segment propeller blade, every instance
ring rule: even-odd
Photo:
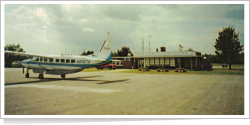
[[[24,68],[26,67],[23,67],[23,75],[24,73]]]

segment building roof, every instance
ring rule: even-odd
[[[200,52],[192,51],[168,51],[164,52],[135,52],[133,53],[133,57],[137,58],[138,57],[201,57],[201,53]]]

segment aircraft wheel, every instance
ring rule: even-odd
[[[110,70],[112,70],[112,67],[107,68]]]
[[[113,68],[114,71],[116,68]]]
[[[29,73],[26,73],[25,76],[27,78],[29,78]]]
[[[103,70],[103,68],[100,69]]]
[[[100,70],[100,67],[97,67],[97,70]]]
[[[44,78],[43,74],[39,74],[39,79],[43,79]]]
[[[64,80],[65,77],[65,74],[61,74],[61,76]]]

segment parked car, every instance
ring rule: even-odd
[[[12,61],[12,66],[15,67],[21,67],[22,65],[21,66],[21,61],[14,61],[13,63]]]
[[[103,70],[103,68],[108,68],[109,70],[113,70],[111,69],[115,70],[116,69],[116,65],[114,64],[105,64],[107,65],[103,65],[96,67],[98,71],[99,69]]]

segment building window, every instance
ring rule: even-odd
[[[175,58],[170,58],[170,66],[175,66]]]
[[[149,66],[149,58],[145,58],[145,66]]]
[[[71,63],[75,63],[75,59],[71,59]]]
[[[61,63],[64,63],[65,61],[65,59],[61,59]]]
[[[59,59],[56,59],[56,62],[59,62]]]
[[[53,58],[51,58],[50,57],[49,62],[53,62]]]
[[[149,62],[152,67],[154,64],[154,58],[149,58],[150,61]]]
[[[155,58],[155,66],[159,66],[159,58]]]
[[[123,65],[123,60],[121,60],[121,65]]]
[[[70,63],[70,59],[66,59],[66,63]]]
[[[121,62],[117,61],[117,65],[120,65],[120,63]]]

